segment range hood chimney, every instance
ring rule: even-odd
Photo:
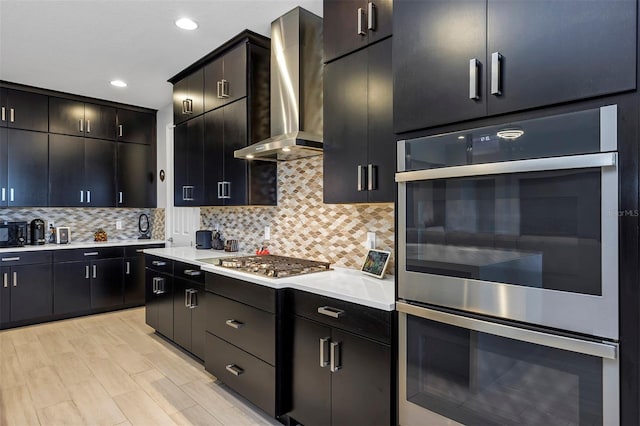
[[[323,45],[322,18],[304,9],[297,7],[271,23],[271,75],[270,79],[271,113],[271,137],[267,139],[234,152],[234,157],[270,161],[284,161],[322,155],[323,109]]]

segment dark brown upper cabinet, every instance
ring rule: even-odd
[[[0,127],[47,132],[48,130],[48,100],[46,95],[11,89],[0,88]]]
[[[203,113],[204,109],[204,100],[203,96],[204,86],[204,69],[199,69],[176,83],[173,89],[173,100],[174,122],[176,125]]]
[[[88,103],[69,99],[54,97],[49,97],[49,132],[53,133],[102,139],[106,139],[113,140],[115,136],[116,116],[116,109],[113,107]]]

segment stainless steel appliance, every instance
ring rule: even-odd
[[[214,262],[220,266],[228,268],[236,269],[241,271],[274,278],[280,278],[330,270],[330,263],[326,262],[274,255],[264,255],[260,256],[248,256],[214,259]]]
[[[5,221],[0,223],[0,247],[20,247],[25,245],[27,241],[27,222],[22,221],[14,222]]]
[[[41,245],[46,243],[45,237],[45,222],[40,219],[35,219],[30,222],[30,245]]]
[[[398,142],[398,222],[399,416],[401,424],[530,424],[619,425],[618,224],[617,105]]]
[[[197,230],[196,233],[196,249],[212,249],[212,241],[213,235],[212,231],[208,230]]]

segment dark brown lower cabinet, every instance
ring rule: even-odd
[[[145,294],[146,305],[145,316],[146,324],[153,328],[159,333],[170,339],[173,339],[174,326],[173,303],[173,277],[167,274],[147,269],[146,274]]]
[[[174,318],[174,342],[201,359],[204,359],[205,353],[205,328],[206,322],[205,297],[204,284],[195,283],[178,277],[174,277],[174,291],[173,306]]]

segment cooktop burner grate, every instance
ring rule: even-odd
[[[274,255],[264,255],[260,256],[249,256],[220,259],[220,266],[239,270],[269,277],[278,278],[305,274],[330,270],[330,263],[326,262]]]

